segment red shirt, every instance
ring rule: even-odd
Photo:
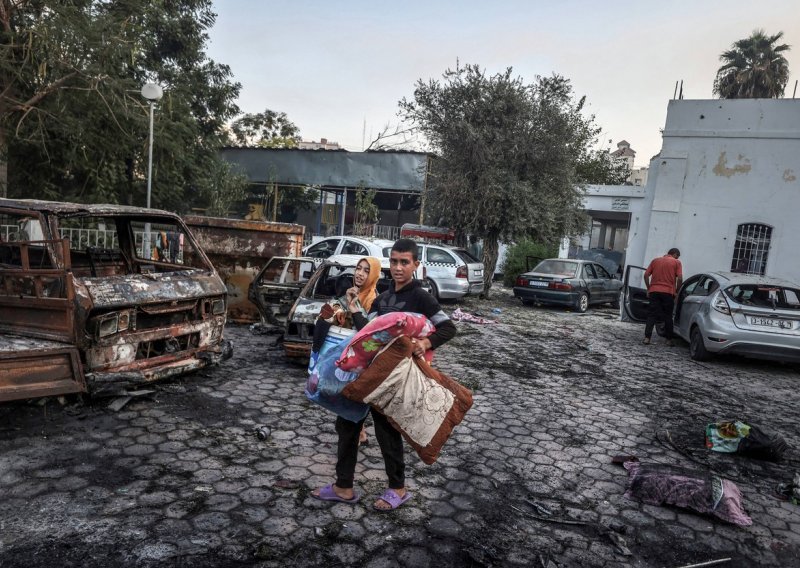
[[[651,276],[650,285],[648,289],[649,292],[658,292],[670,294],[674,296],[676,293],[676,278],[682,278],[682,266],[679,260],[669,255],[653,259],[645,272],[645,276]]]

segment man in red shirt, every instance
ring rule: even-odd
[[[671,248],[665,256],[652,260],[644,275],[644,279],[649,299],[649,310],[646,322],[644,344],[650,344],[653,327],[659,321],[664,321],[667,345],[672,345],[673,333],[673,318],[674,300],[676,293],[682,282],[682,266],[679,260],[680,252],[678,248]]]

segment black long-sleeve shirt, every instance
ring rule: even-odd
[[[367,318],[361,313],[353,313],[353,321],[356,329],[362,329],[369,321],[368,317],[374,314],[381,315],[397,311],[419,313],[426,316],[436,326],[436,331],[428,337],[431,343],[431,348],[435,349],[453,338],[456,334],[457,330],[454,324],[442,310],[436,299],[422,288],[419,280],[413,280],[396,292],[393,286],[379,295],[373,302]]]

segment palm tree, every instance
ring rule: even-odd
[[[721,54],[720,60],[724,63],[718,70],[713,89],[714,93],[721,98],[779,98],[783,95],[789,76],[788,62],[783,54],[791,48],[788,44],[775,45],[783,37],[783,31],[771,36],[766,36],[764,30],[755,30],[750,37],[736,41],[730,49]]]

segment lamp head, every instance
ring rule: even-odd
[[[163,96],[163,92],[162,88],[158,85],[154,83],[147,83],[142,87],[141,91],[141,95],[146,99],[151,102],[160,100]]]

